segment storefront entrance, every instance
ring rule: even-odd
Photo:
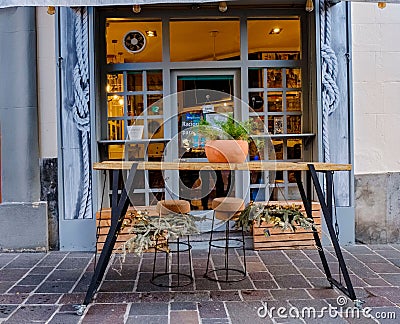
[[[96,53],[96,64],[93,72],[96,82],[94,93],[95,104],[96,130],[93,134],[92,155],[98,160],[124,160],[127,148],[131,154],[129,158],[141,161],[160,161],[166,158],[204,159],[202,138],[193,139],[189,150],[182,146],[181,135],[207,112],[232,112],[235,119],[258,121],[260,137],[266,129],[272,135],[276,161],[302,161],[311,153],[311,147],[305,148],[308,134],[313,133],[310,114],[309,79],[306,20],[303,8],[271,12],[270,8],[231,8],[227,14],[222,16],[207,8],[195,11],[180,6],[178,10],[159,8],[149,9],[135,16],[128,9],[116,12],[104,9],[96,11],[94,34]],[[277,199],[298,199],[292,172],[286,171],[277,174],[274,183],[270,183],[270,178],[258,172],[253,172],[251,176],[220,174],[217,187],[217,175],[202,179],[200,174],[184,174],[176,175],[147,170],[138,172],[133,204],[142,206],[155,205],[158,200],[173,197],[182,197],[198,191],[191,199],[193,209],[209,209],[210,199],[217,194],[217,188],[225,193],[228,189],[228,182],[232,183],[233,193],[251,199],[269,199],[272,190]],[[93,210],[99,211],[102,191],[98,187],[105,179],[99,173],[96,187],[92,190],[95,196]],[[249,159],[271,159],[268,155],[249,154]],[[69,212],[63,217],[70,219],[77,217]],[[110,192],[111,184],[107,183],[105,198]],[[109,207],[107,198],[102,207]],[[82,218],[89,218],[94,215],[86,215]],[[170,144],[172,149],[165,149]]]

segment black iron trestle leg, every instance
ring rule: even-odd
[[[119,170],[113,170],[112,195],[111,221],[111,225],[105,242],[89,286],[83,304],[78,307],[77,312],[78,315],[82,315],[85,308],[91,301],[102,280],[114,247],[119,231],[121,227],[130,202],[129,198],[129,194],[132,189],[133,180],[136,174],[137,164],[133,164],[129,173],[125,186],[122,191],[120,199],[118,201],[118,192]]]
[[[307,185],[307,197],[301,180],[301,172],[295,172],[296,181],[303,203],[306,213],[307,217],[313,219],[312,213],[311,200],[311,189],[308,182]],[[317,229],[313,226],[313,237],[318,250],[325,273],[327,277],[328,281],[330,281],[332,277],[327,260],[325,255],[319,235]]]
[[[340,246],[337,239],[333,225],[332,208],[332,183],[333,177],[331,172],[326,172],[326,189],[327,195],[331,195],[331,197],[326,196],[326,202],[324,196],[314,165],[308,164],[309,171],[313,182],[322,211],[324,216],[325,222],[327,226],[330,238],[334,248],[336,256],[338,260],[340,269],[343,275],[346,285],[346,287],[332,277],[328,278],[329,282],[340,290],[355,302],[356,306],[361,306],[361,301],[357,300],[355,293],[345,262]]]

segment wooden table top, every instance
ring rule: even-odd
[[[259,161],[240,163],[221,163],[199,162],[189,162],[185,161],[179,162],[154,162],[142,161],[138,162],[130,161],[105,161],[101,162],[97,162],[93,164],[93,169],[98,170],[129,170],[134,162],[138,164],[137,170],[208,170],[229,170],[246,171],[250,170],[257,171],[308,171],[308,164],[313,164],[317,172],[318,171],[350,171],[352,168],[351,164],[341,164],[317,162],[265,162]]]

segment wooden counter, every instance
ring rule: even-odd
[[[144,162],[122,161],[105,161],[101,162],[97,162],[93,164],[93,169],[98,170],[129,170],[134,162],[138,164],[137,170],[204,170],[208,169],[213,170],[231,170],[244,171],[248,170],[261,171],[309,171],[308,164],[313,164],[316,171],[350,171],[352,168],[351,164],[340,164],[316,162],[256,162],[234,163],[220,163],[198,162],[188,162],[184,161],[180,162]]]

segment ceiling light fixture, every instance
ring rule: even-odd
[[[386,7],[386,3],[384,2],[378,2],[378,8],[383,9]]]
[[[141,12],[141,6],[137,4],[133,5],[132,9],[133,13],[137,14]]]
[[[55,13],[55,7],[53,6],[48,6],[47,10],[47,14],[52,15],[56,14]]]
[[[276,35],[280,34],[283,29],[283,28],[278,27],[274,27],[269,33],[270,34],[272,34]]]
[[[314,8],[313,0],[307,0],[306,3],[305,11],[306,10],[307,12],[311,12],[315,9]]]
[[[225,1],[221,1],[220,3],[219,1],[219,6],[218,8],[221,13],[225,13],[227,11],[228,7],[226,2]]]
[[[147,30],[149,31],[145,31],[146,35],[149,37],[157,37],[157,32],[154,30]]]

